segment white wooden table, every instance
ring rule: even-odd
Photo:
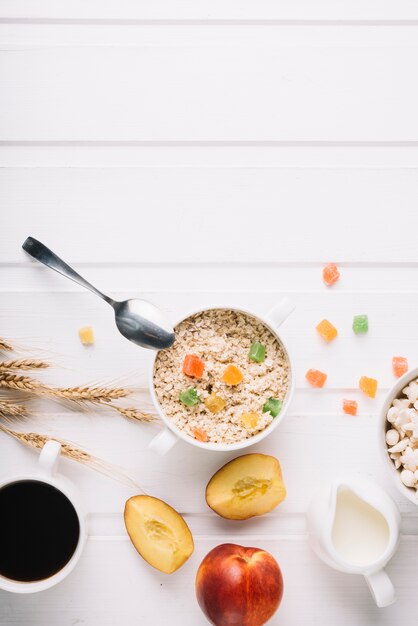
[[[417,365],[418,93],[418,6],[415,1],[247,0],[1,0],[0,5],[0,165],[0,335],[46,350],[57,366],[45,375],[51,383],[67,384],[120,379],[137,387],[139,406],[150,406],[146,390],[148,354],[125,341],[113,327],[111,310],[92,295],[28,260],[19,247],[28,234],[42,239],[95,284],[116,297],[140,294],[161,306],[173,320],[195,307],[228,303],[264,312],[286,293],[298,306],[282,329],[296,363],[296,394],[289,414],[274,434],[256,448],[280,458],[289,497],[272,515],[244,523],[226,523],[209,511],[204,502],[204,487],[211,474],[233,455],[202,453],[181,442],[162,460],[146,449],[158,426],[134,425],[104,410],[93,415],[75,414],[56,405],[41,405],[33,429],[69,439],[132,471],[147,491],[168,501],[184,514],[195,536],[196,552],[181,570],[170,578],[151,569],[138,557],[125,534],[121,512],[132,490],[65,460],[61,469],[80,485],[89,512],[91,535],[79,566],[60,586],[40,594],[19,597],[0,592],[1,626],[164,626],[193,626],[206,624],[194,598],[194,577],[201,558],[214,546],[227,540],[266,548],[278,558],[286,580],[283,604],[271,624],[300,626],[415,625],[418,578],[418,511],[391,487],[377,454],[376,427],[381,398],[392,384],[391,356],[401,354]],[[322,478],[351,469],[371,474],[394,495],[404,515],[401,549],[387,568],[398,590],[398,604],[383,610],[376,609],[362,579],[330,571],[312,554],[306,540],[304,514],[312,493]],[[0,476],[34,467],[37,456],[2,434],[0,441]],[[325,316],[335,323],[341,333],[333,345],[323,346],[313,327]],[[356,388],[360,375],[373,375],[381,382],[377,400],[367,400]],[[343,278],[330,290],[321,282],[321,266],[328,261],[339,262]],[[310,366],[330,373],[324,391],[309,390],[303,375]],[[367,336],[355,337],[350,329],[353,314],[368,313],[371,327]],[[76,330],[86,323],[94,326],[97,344],[88,351],[79,344]],[[360,405],[359,417],[342,415],[341,398],[356,398]]]

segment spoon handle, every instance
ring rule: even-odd
[[[28,237],[23,244],[22,247],[28,254],[38,261],[96,294],[97,295],[113,306],[114,302],[112,299],[102,293],[81,276],[47,247],[39,241],[32,237]]]

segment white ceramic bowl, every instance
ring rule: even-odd
[[[418,378],[418,368],[415,368],[399,378],[386,397],[380,413],[379,426],[379,449],[382,455],[385,465],[388,469],[393,481],[401,493],[412,502],[418,506],[418,500],[415,489],[405,486],[402,482],[400,478],[401,469],[396,469],[394,464],[388,453],[388,447],[385,438],[386,432],[393,426],[388,422],[386,417],[388,410],[392,404],[393,400],[400,397],[404,397],[402,391],[411,381]]]
[[[151,397],[157,412],[166,428],[151,441],[149,447],[161,455],[165,454],[179,439],[197,447],[207,450],[226,452],[244,448],[257,443],[273,432],[285,416],[293,394],[294,384],[294,371],[292,361],[284,341],[279,335],[277,330],[280,325],[294,309],[288,298],[284,298],[280,303],[263,317],[251,311],[231,306],[214,306],[192,312],[176,323],[175,327],[184,319],[207,310],[219,309],[239,311],[252,317],[266,326],[282,345],[286,355],[289,367],[289,387],[279,415],[264,430],[248,439],[232,444],[221,444],[200,442],[179,429],[165,414],[156,396],[153,379],[156,353],[152,359],[149,375],[149,386]]]

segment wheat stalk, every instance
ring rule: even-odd
[[[107,476],[132,487],[139,488],[144,493],[135,480],[130,477],[123,468],[117,466],[92,455],[71,443],[55,437],[51,437],[34,432],[19,432],[9,429],[0,423],[0,430],[12,437],[24,445],[33,449],[42,449],[45,444],[49,441],[58,441],[61,445],[61,451],[62,455],[72,460],[85,465]]]
[[[120,414],[129,419],[142,422],[152,422],[156,421],[156,416],[149,413],[143,412],[135,408],[130,408],[132,407],[126,408],[120,407],[113,404],[108,405],[116,410],[120,413]]]
[[[19,405],[7,400],[0,399],[0,417],[6,418],[6,419],[14,417],[22,417],[26,415],[26,407],[23,405]]]
[[[13,359],[15,360],[0,361],[0,372],[11,370],[26,370],[41,369],[49,367],[49,364],[45,362],[40,360],[26,359]]]
[[[1,338],[0,339],[0,350],[3,351],[13,351],[13,346],[6,341],[5,339]]]

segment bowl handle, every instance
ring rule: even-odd
[[[371,593],[378,607],[385,607],[390,605],[395,602],[396,598],[394,587],[388,575],[384,569],[364,576],[369,587]]]
[[[295,308],[295,304],[286,296],[281,299],[282,300],[267,313],[266,317],[272,324],[277,329],[287,318],[291,314]]]
[[[168,428],[164,428],[161,432],[152,439],[148,446],[148,447],[161,456],[165,455],[177,442],[178,440],[177,436]]]

